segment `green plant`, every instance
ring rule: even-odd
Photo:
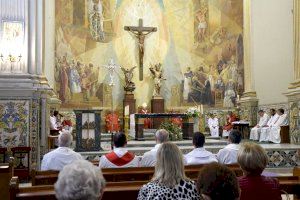
[[[169,137],[171,141],[183,140],[182,139],[182,132],[181,128],[177,125],[169,121],[167,121],[163,122],[160,126],[160,129],[164,129],[168,131],[169,133]]]

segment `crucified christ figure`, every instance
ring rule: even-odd
[[[139,26],[125,26],[123,30],[128,31],[135,35],[135,36],[138,40],[139,58],[139,70],[140,68],[139,79],[142,80],[143,80],[143,67],[144,49],[144,44],[146,35],[150,34],[150,33],[158,31],[156,27],[143,27],[143,20],[141,19],[139,19]]]

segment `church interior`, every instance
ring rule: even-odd
[[[202,175],[207,169],[206,175],[224,167],[232,172],[239,185],[239,191],[236,198],[225,198],[226,194],[221,199],[250,199],[248,170],[255,165],[250,163],[245,167],[243,156],[249,151],[262,151],[256,155],[265,155],[265,163],[258,176],[275,179],[281,199],[300,199],[300,0],[46,0],[0,0],[0,186],[4,188],[0,193],[0,199],[73,199],[64,197],[66,191],[62,176],[72,172],[72,164],[91,169],[97,168],[101,173],[97,198],[85,196],[78,199],[116,199],[123,196],[127,199],[165,199],[164,195],[156,194],[156,198],[152,197],[151,187],[163,187],[159,183],[176,188],[177,180],[165,182],[168,176],[160,177],[158,168],[168,169],[179,155],[184,181],[187,176],[197,188],[208,183],[209,179],[200,184]],[[212,199],[212,189],[206,193],[204,188],[198,188],[188,197],[168,197],[172,199]],[[276,199],[266,189],[264,193],[257,192],[266,199]],[[78,190],[85,190],[81,179]],[[151,162],[147,156],[155,152]],[[252,160],[261,160],[260,156],[254,156]],[[75,160],[84,160],[86,163],[76,163]],[[242,181],[246,176],[248,185]]]

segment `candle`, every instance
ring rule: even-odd
[[[240,95],[237,95],[237,99],[239,102],[240,98]]]
[[[201,114],[205,113],[204,112],[203,108],[203,104],[201,104]]]
[[[129,116],[129,105],[125,106],[124,114],[125,116]]]

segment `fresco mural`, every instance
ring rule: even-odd
[[[124,30],[124,26],[137,26],[139,19],[143,19],[143,26],[157,27],[157,32],[147,35],[144,41],[144,65],[143,69],[144,79],[139,81],[139,70],[135,70],[133,80],[136,84],[135,97],[137,101],[137,106],[145,102],[150,104],[154,88],[154,83],[149,68],[158,63],[162,63],[165,80],[162,85],[162,93],[168,107],[176,107],[202,104],[212,107],[234,107],[237,99],[243,92],[244,88],[243,43],[243,1],[237,0],[189,0],[173,2],[166,0],[56,0],[56,47],[55,88],[64,108],[108,107],[113,102],[114,107],[119,109],[122,104],[124,93],[123,89],[125,82],[121,69],[118,69],[114,79],[115,85],[111,89],[108,85],[110,80],[108,71],[104,66],[112,59],[123,68],[128,69],[138,65],[139,61],[138,43],[135,36]]]

